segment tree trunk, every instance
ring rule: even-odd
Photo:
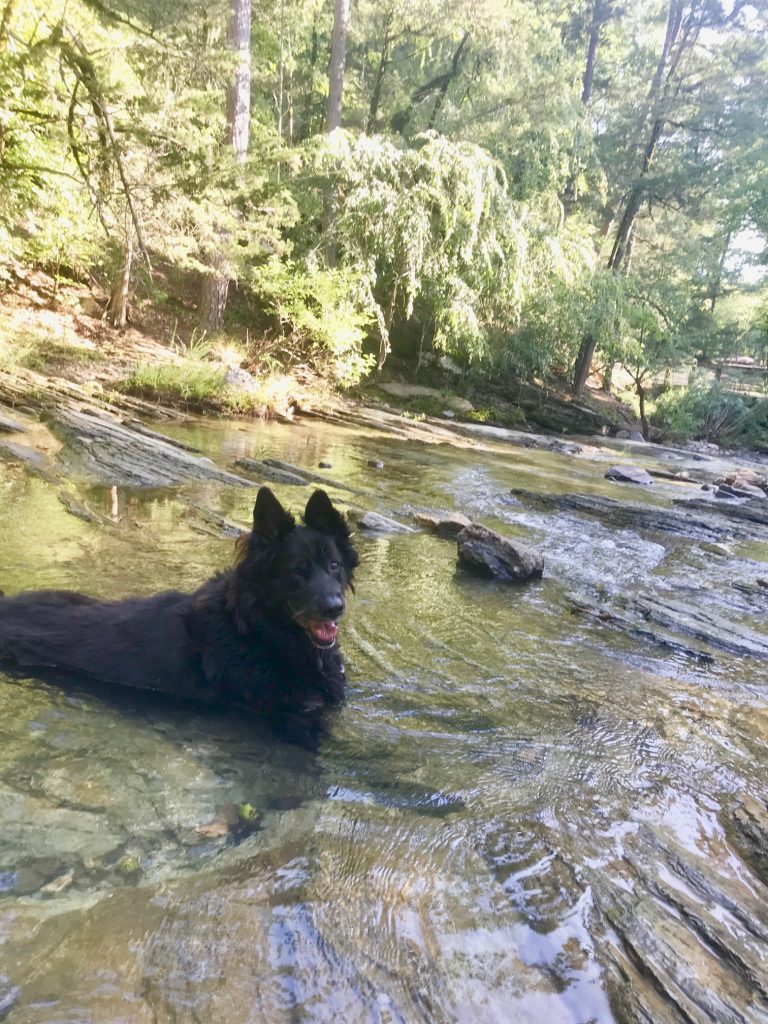
[[[596,339],[590,333],[583,338],[575,364],[572,389],[575,395],[581,394],[590,372],[592,360],[596,346]]]
[[[721,294],[721,290],[722,280],[725,262],[728,254],[732,233],[730,229],[726,233],[723,247],[718,262],[716,274],[710,292],[709,300],[710,306],[710,314],[714,315],[717,302]]]
[[[247,156],[249,137],[250,114],[251,54],[251,0],[233,0],[227,32],[228,47],[236,53],[238,59],[234,78],[229,86],[227,94],[227,143],[233,147],[237,163],[243,163]]]
[[[647,189],[647,179],[665,123],[666,112],[663,108],[665,99],[671,90],[671,85],[685,53],[692,48],[697,39],[700,26],[693,18],[683,19],[686,0],[669,0],[667,23],[663,48],[647,95],[644,114],[640,130],[649,132],[642,150],[642,161],[638,178],[628,194],[616,234],[608,265],[612,269],[619,269],[626,264],[635,223]]]
[[[666,32],[663,46],[647,96],[639,129],[639,139],[647,129],[648,135],[642,149],[642,162],[638,178],[627,195],[608,261],[608,268],[615,271],[626,270],[631,254],[635,223],[647,190],[647,179],[665,122],[665,114],[662,108],[662,101],[669,91],[671,82],[685,53],[695,42],[698,30],[693,19],[684,25],[683,16],[686,0],[669,0]],[[585,335],[574,368],[573,393],[579,395],[588,377],[597,342],[591,335]]]
[[[106,315],[110,324],[117,328],[124,328],[128,321],[128,310],[130,295],[130,285],[134,254],[134,231],[130,220],[126,226],[122,265],[118,273],[111,292]]]
[[[284,3],[281,3],[281,10],[279,36],[279,56],[277,72],[277,82],[275,98],[277,121],[278,157],[276,164],[276,181],[279,186],[281,179],[281,163],[278,155],[282,149],[284,131],[283,127],[284,115],[285,48],[284,33]]]
[[[629,255],[630,242],[633,232],[637,216],[641,208],[647,185],[647,178],[662,130],[664,122],[662,118],[657,118],[653,125],[644,150],[640,176],[628,195],[621,220],[617,229],[611,254],[608,263],[609,269],[619,270],[626,261]]]
[[[390,48],[392,40],[390,34],[393,16],[393,11],[391,7],[384,23],[384,37],[381,50],[380,57],[371,97],[366,125],[366,131],[369,135],[375,131],[385,72],[390,60]]]
[[[581,104],[586,107],[590,102],[593,84],[597,51],[602,27],[606,19],[603,12],[603,0],[595,0],[593,6],[592,19],[585,66],[582,82]]]
[[[228,296],[229,286],[229,277],[225,270],[225,260],[221,253],[215,253],[209,258],[210,272],[202,277],[200,284],[200,293],[198,307],[198,318],[201,325],[208,334],[215,334],[222,329]],[[222,234],[222,242],[227,237]]]
[[[594,0],[592,8],[592,15],[584,73],[582,79],[581,105],[587,108],[591,99],[598,47],[603,26],[610,17],[610,0]],[[577,200],[576,187],[577,172],[575,168],[569,177],[562,194],[561,199],[567,216]],[[579,153],[574,152],[574,168],[578,167],[579,161]]]
[[[342,126],[342,107],[344,72],[346,57],[346,42],[349,19],[350,5],[350,0],[335,0],[334,17],[331,45],[331,55],[329,69],[329,91],[327,113],[327,129],[329,133]]]
[[[293,92],[293,70],[292,49],[289,39],[289,56],[287,98],[287,137],[289,146],[293,146],[294,132],[294,115]]]
[[[438,115],[444,101],[449,85],[457,76],[464,51],[470,35],[468,31],[465,31],[452,58],[451,70],[442,79],[439,90],[428,125],[429,130],[434,129]]]
[[[0,54],[6,49],[11,20],[13,16],[15,7],[17,0],[7,0],[0,16]]]
[[[244,163],[247,156],[250,120],[251,32],[251,0],[232,0],[227,30],[228,47],[237,54],[237,64],[234,76],[227,90],[227,123],[226,144],[233,147],[236,163]],[[229,290],[229,276],[223,251],[229,239],[226,231],[222,229],[218,232],[222,247],[208,258],[210,271],[201,278],[198,311],[199,320],[207,332],[216,333],[222,329]]]
[[[650,429],[646,414],[646,408],[645,404],[646,394],[645,389],[641,383],[637,380],[636,388],[639,404],[639,414],[642,434],[645,441],[649,440]]]
[[[350,0],[335,0],[334,17],[331,45],[331,55],[329,67],[329,91],[327,111],[327,129],[329,134],[342,125],[343,82],[346,57],[346,40],[349,20]],[[326,248],[326,260],[329,267],[335,267],[338,257],[335,227],[337,208],[337,198],[332,184],[326,189],[324,198],[325,220],[328,237]]]

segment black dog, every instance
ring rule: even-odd
[[[68,591],[31,591],[0,599],[0,661],[23,667],[50,668],[114,684],[163,692],[177,697],[244,708],[263,715],[312,713],[344,700],[344,669],[337,644],[338,622],[345,608],[344,594],[358,560],[346,522],[322,489],[314,492],[306,506],[303,526],[299,526],[268,488],[262,486],[255,501],[252,532],[238,541],[238,559],[233,567],[213,577],[191,595],[173,591],[146,598],[104,601]]]

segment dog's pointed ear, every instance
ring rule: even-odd
[[[326,492],[319,489],[314,491],[307,503],[304,514],[304,521],[307,526],[316,530],[334,535],[349,536],[349,528],[343,516],[333,505]]]
[[[295,526],[295,518],[285,510],[273,493],[268,487],[261,487],[258,492],[253,512],[253,535],[257,538],[271,542],[278,540],[288,534]]]
[[[325,491],[319,489],[314,491],[307,503],[304,514],[304,523],[309,527],[332,536],[338,546],[344,562],[348,576],[348,584],[351,585],[352,572],[359,562],[359,557],[350,539],[350,528],[344,516],[333,505]]]

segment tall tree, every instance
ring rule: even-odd
[[[350,5],[350,0],[335,0],[333,29],[331,39],[331,54],[329,68],[329,83],[327,117],[327,130],[331,132],[342,125],[342,112],[344,77],[347,49],[347,36],[349,23]]]
[[[331,39],[331,52],[329,68],[329,84],[327,114],[327,129],[329,133],[341,128],[343,99],[344,75],[347,51],[347,35],[349,23],[350,0],[335,0],[333,29]],[[325,194],[325,216],[328,234],[326,249],[326,258],[328,265],[332,268],[336,266],[338,256],[336,230],[337,208],[337,197],[331,184]]]
[[[718,88],[722,93],[712,105],[710,40],[723,49],[729,33],[748,4],[737,0],[727,14],[719,2],[706,3],[701,0],[667,0],[664,37],[630,145],[634,163],[634,171],[612,214],[606,221],[616,225],[607,264],[609,271],[626,274],[630,272],[639,216],[644,205],[654,200],[682,208],[710,166],[706,146],[715,139],[725,160],[727,149],[722,140],[731,141],[729,131],[743,102],[737,95],[748,91],[736,85],[736,95],[732,97],[734,78],[733,66],[726,65]],[[672,151],[681,151],[681,142],[695,153],[687,176],[667,172],[667,190],[675,182],[676,194],[666,195],[659,189],[656,162],[663,145]],[[584,388],[596,347],[595,337],[588,333],[583,339],[573,371],[573,390],[577,394]]]
[[[250,124],[251,44],[251,0],[232,0],[227,32],[227,45],[236,55],[235,71],[227,90],[227,122],[226,145],[231,148],[236,164],[243,164],[247,158]],[[216,333],[222,329],[229,289],[230,277],[224,250],[229,239],[227,230],[220,226],[218,233],[221,245],[218,251],[210,255],[210,271],[202,276],[198,312],[200,322],[209,333]]]

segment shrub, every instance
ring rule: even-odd
[[[677,440],[695,439],[728,444],[741,444],[761,448],[768,448],[768,399],[744,397],[726,392],[717,384],[708,384],[699,377],[693,376],[687,387],[672,389],[660,395],[650,421],[664,439]]]
[[[330,373],[343,387],[354,385],[373,368],[374,358],[363,353],[363,345],[374,318],[364,284],[359,275],[350,270],[318,267],[308,260],[296,263],[272,257],[253,272],[253,283],[265,305],[278,319],[283,336],[283,350],[281,354],[288,363],[306,358],[320,369]]]

